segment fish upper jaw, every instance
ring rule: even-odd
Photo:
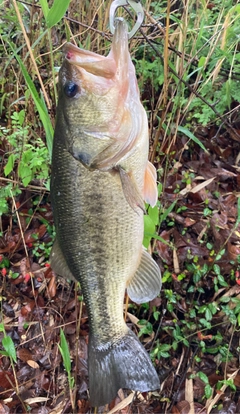
[[[113,78],[116,72],[117,68],[114,59],[107,57],[99,55],[93,52],[84,50],[79,48],[71,43],[67,43],[64,48],[65,58],[69,63],[86,70],[88,73],[105,78],[109,79]]]

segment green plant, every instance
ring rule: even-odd
[[[170,353],[167,351],[171,350],[172,346],[173,345],[167,344],[161,344],[160,345],[159,340],[157,340],[154,346],[154,348],[151,352],[150,355],[153,360],[157,358],[157,359],[164,358],[168,358],[170,357]]]
[[[17,358],[16,351],[12,338],[6,334],[5,328],[3,323],[0,323],[0,332],[3,332],[4,336],[2,339],[2,345],[4,349],[5,350],[0,350],[0,354],[5,356],[9,358],[13,372],[15,380],[17,392],[19,392],[18,385],[17,377],[14,362],[16,365],[17,361]]]
[[[209,399],[212,396],[213,390],[210,384],[209,385],[209,380],[207,375],[201,371],[199,371],[196,376],[198,377],[204,382],[205,386],[204,388],[205,398]]]
[[[5,177],[13,173],[15,167],[15,163],[17,163],[17,178],[22,182],[25,187],[34,179],[44,180],[45,183],[49,176],[49,158],[47,149],[42,140],[38,137],[35,138],[33,144],[29,138],[30,133],[28,125],[24,125],[25,115],[25,111],[21,110],[20,112],[14,112],[11,117],[13,130],[12,134],[7,128],[2,128],[3,137],[5,138],[9,146],[9,153],[8,160],[4,168]]]
[[[62,329],[60,329],[60,346],[58,343],[58,347],[63,359],[63,363],[65,368],[67,372],[70,395],[70,396],[72,407],[73,409],[75,405],[73,397],[73,390],[75,383],[74,377],[71,374],[71,361],[69,349],[67,341],[64,333]]]

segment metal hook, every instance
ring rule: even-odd
[[[110,16],[109,18],[110,30],[113,35],[115,31],[114,21],[117,8],[128,5],[130,5],[137,15],[137,20],[134,26],[130,32],[128,32],[128,38],[131,39],[138,30],[140,27],[144,19],[144,13],[140,0],[114,0],[111,5],[110,10]]]

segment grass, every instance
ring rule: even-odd
[[[159,204],[153,209],[149,208],[145,221],[145,233],[144,244],[152,249],[157,259],[162,258],[163,276],[162,304],[138,306],[130,303],[127,310],[139,320],[136,326],[142,341],[151,341],[151,359],[162,367],[182,352],[186,354],[196,348],[196,352],[192,359],[192,380],[200,379],[204,385],[204,397],[210,412],[214,404],[219,404],[218,394],[201,371],[193,368],[207,356],[226,364],[236,356],[231,347],[231,341],[235,342],[240,323],[239,298],[234,286],[239,270],[239,257],[236,243],[239,221],[239,199],[233,198],[228,209],[233,205],[236,211],[229,219],[235,219],[235,224],[229,227],[229,232],[216,241],[217,237],[228,223],[220,223],[224,212],[219,212],[217,202],[221,194],[227,200],[221,188],[225,188],[219,177],[212,183],[201,180],[201,170],[194,170],[193,164],[185,168],[184,164],[189,161],[204,160],[204,166],[210,164],[213,145],[221,147],[220,161],[226,160],[225,153],[230,148],[221,145],[224,134],[235,143],[234,154],[238,151],[239,132],[240,74],[239,31],[240,5],[236,2],[224,0],[194,2],[186,0],[185,4],[144,0],[143,4],[146,16],[145,23],[130,43],[131,55],[136,67],[141,97],[148,115],[150,132],[150,159],[158,167],[159,190]],[[1,218],[1,235],[7,239],[8,231],[18,224],[23,237],[29,226],[22,228],[23,215],[39,217],[42,203],[39,199],[39,192],[46,201],[49,187],[50,161],[57,100],[57,73],[62,61],[61,46],[69,40],[85,49],[107,55],[111,42],[108,21],[110,3],[98,0],[81,2],[54,1],[50,8],[46,0],[42,0],[33,6],[14,0],[10,3],[3,2],[0,7],[3,23],[0,30],[2,60],[0,84],[1,143],[0,214],[11,217],[7,227],[5,217]],[[195,201],[192,191],[195,185],[202,185],[197,194],[205,194],[201,201],[201,231],[198,237],[199,252],[207,252],[205,261],[194,250],[191,244],[182,261],[180,253],[184,248],[181,244],[192,236],[189,220],[198,220],[188,204]],[[67,372],[72,408],[75,404],[70,359],[65,337],[60,333],[60,348]],[[38,263],[48,257],[52,238],[34,242],[29,255]],[[18,200],[24,199],[29,191],[36,200],[34,210],[26,212],[20,204],[20,215],[15,214],[19,207]],[[226,370],[216,386],[225,390],[235,386],[232,378],[228,379]],[[0,264],[1,269],[10,270],[11,265],[9,261],[14,253],[10,250]],[[3,352],[10,352],[7,336],[3,330]],[[231,331],[230,343],[226,343],[223,329],[224,325]],[[226,277],[224,260],[231,264]],[[128,12],[121,10],[127,20],[132,21]],[[165,406],[169,410],[173,404],[169,399]],[[10,361],[13,366],[16,360],[11,352]],[[233,193],[228,182],[226,194]],[[173,322],[165,326],[167,318]]]

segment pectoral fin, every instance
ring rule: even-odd
[[[115,168],[119,173],[121,181],[123,192],[126,199],[128,203],[133,210],[137,212],[137,207],[141,208],[145,214],[145,207],[143,199],[139,191],[136,183],[133,176],[131,176],[131,174],[126,172],[122,167],[119,166]]]
[[[51,251],[50,258],[50,263],[52,268],[54,272],[66,279],[70,279],[74,281],[76,281],[76,280],[69,269],[69,268],[63,255],[58,242],[56,238],[55,240]]]
[[[153,207],[156,205],[158,197],[158,192],[156,180],[157,180],[157,175],[156,170],[153,164],[148,161],[147,167],[145,171],[144,188],[144,200]]]
[[[161,273],[159,268],[156,262],[152,258],[148,252],[143,248],[141,260],[138,268],[133,277],[129,280],[127,288],[127,292],[131,300],[137,303],[141,303],[148,302],[156,297],[159,293],[161,289]]]

